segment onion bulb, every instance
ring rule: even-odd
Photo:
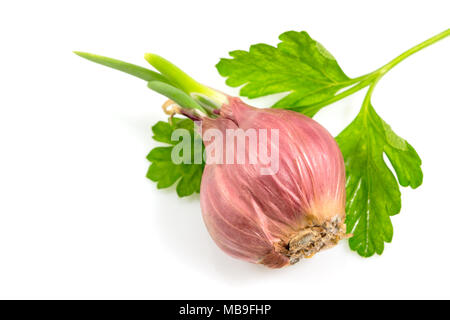
[[[345,169],[342,155],[334,139],[325,128],[307,116],[292,111],[276,109],[261,109],[250,107],[237,98],[227,98],[228,102],[221,107],[219,117],[215,119],[203,118],[203,130],[213,128],[222,131],[225,136],[226,129],[277,129],[279,133],[278,141],[279,167],[275,174],[260,174],[261,163],[206,164],[202,178],[200,196],[203,219],[211,236],[219,247],[228,254],[234,257],[273,268],[278,268],[295,263],[301,259],[311,257],[320,250],[334,246],[341,239],[346,237],[345,218]],[[204,141],[207,148],[210,141]],[[270,137],[267,142],[271,146]]]

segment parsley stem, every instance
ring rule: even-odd
[[[411,55],[441,40],[450,35],[450,29],[448,29],[430,38],[406,51],[382,67],[368,74],[352,79],[352,84],[356,83],[356,85],[351,86],[346,90],[328,99],[307,107],[313,107],[318,109],[340,100],[370,85],[370,86],[363,104],[363,110],[370,100],[370,98],[375,87],[380,78],[399,63]]]
[[[448,29],[434,36],[411,48],[395,58],[385,65],[372,73],[377,77],[371,80],[370,86],[367,92],[362,105],[361,111],[365,111],[370,104],[370,100],[375,87],[379,80],[390,70],[399,63],[408,57],[417,52],[441,40],[450,35],[450,29]]]
[[[408,57],[417,52],[441,40],[450,35],[450,29],[448,29],[430,38],[415,46],[411,48],[392,60],[388,63],[376,71],[379,73],[380,77],[382,76],[391,69],[399,63]]]
[[[359,83],[355,82],[357,84],[350,87],[346,90],[328,99],[306,107],[311,107],[319,109],[330,104],[340,100],[364,88],[372,83],[377,74],[375,73],[371,73],[364,76],[353,79],[353,80],[357,80],[362,79]]]

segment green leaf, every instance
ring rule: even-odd
[[[228,101],[226,95],[223,94],[213,89],[198,82],[191,77],[171,62],[158,55],[150,53],[146,53],[144,56],[147,61],[163,75],[173,83],[175,87],[180,89],[187,94],[198,99],[199,95],[202,99],[208,98],[208,102],[212,104],[213,108],[219,108]],[[166,93],[153,89],[156,91],[164,94]]]
[[[230,52],[231,59],[221,59],[216,66],[220,74],[228,78],[226,82],[229,86],[235,87],[242,86],[240,94],[249,98],[254,98],[277,93],[287,93],[287,95],[271,107],[290,109],[312,116],[324,106],[316,105],[335,96],[338,90],[349,86],[359,81],[358,79],[351,79],[345,75],[333,56],[319,43],[311,38],[306,32],[287,31],[279,36],[281,41],[276,48],[266,44],[251,45],[249,52],[240,50]]]
[[[148,81],[148,87],[153,90],[163,95],[177,103],[179,106],[190,109],[196,109],[201,111],[206,114],[207,113],[205,109],[191,97],[183,91],[171,85],[158,81]]]
[[[200,192],[200,187],[201,179],[204,167],[204,163],[198,164],[194,164],[194,151],[203,153],[203,147],[198,150],[194,150],[194,141],[199,139],[201,140],[200,136],[194,132],[194,124],[192,120],[188,119],[172,118],[170,122],[166,122],[160,121],[152,127],[153,135],[154,140],[167,144],[170,146],[157,147],[151,150],[147,157],[151,164],[147,173],[147,177],[151,180],[157,183],[157,189],[167,188],[177,183],[176,190],[179,197],[184,197]],[[172,154],[173,148],[181,141],[172,140],[172,133],[177,129],[183,129],[188,130],[191,140],[191,164],[175,164],[172,160]]]
[[[345,159],[347,179],[346,185],[347,197],[346,212],[347,216],[346,221],[348,233],[353,233],[353,237],[349,239],[350,247],[364,257],[371,257],[374,253],[381,254],[384,249],[384,242],[391,242],[393,235],[393,229],[390,217],[400,212],[401,204],[401,195],[397,181],[395,177],[385,162],[383,157],[385,153],[394,168],[401,186],[416,188],[422,183],[423,176],[421,168],[421,160],[412,146],[405,140],[394,133],[388,124],[381,119],[369,103],[345,130],[338,135],[337,140]]]
[[[172,84],[166,77],[159,73],[136,65],[111,58],[94,54],[84,52],[74,51],[74,53],[81,57],[96,63],[118,70],[129,74],[137,77],[146,81],[157,81],[164,82],[168,84]]]

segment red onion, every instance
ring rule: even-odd
[[[279,171],[272,175],[264,175],[259,172],[261,164],[207,164],[203,173],[200,196],[203,218],[210,234],[218,246],[229,255],[254,263],[259,263],[272,268],[277,268],[292,264],[303,258],[309,258],[322,249],[334,246],[341,239],[345,237],[345,169],[342,155],[333,137],[317,122],[301,114],[291,111],[275,109],[261,109],[250,107],[237,98],[228,98],[229,103],[222,106],[219,119],[203,118],[203,129],[215,128],[225,133],[225,129],[279,129]]]

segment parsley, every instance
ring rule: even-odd
[[[367,104],[351,124],[336,138],[341,149],[345,160],[347,177],[346,190],[347,194],[346,215],[347,230],[355,235],[349,239],[349,246],[363,257],[369,257],[375,253],[380,254],[384,251],[384,242],[391,242],[393,235],[393,229],[390,217],[400,212],[401,204],[401,195],[397,181],[383,159],[383,154],[386,154],[395,171],[400,184],[405,187],[410,186],[414,189],[422,184],[421,160],[412,146],[393,132],[389,125],[378,116],[371,104]]]
[[[248,52],[239,50],[230,52],[233,59],[221,59],[217,66],[219,73],[228,78],[226,82],[229,86],[235,87],[243,85],[240,94],[249,98],[254,98],[277,93],[290,92],[287,96],[277,102],[273,107],[294,109],[312,117],[319,109],[314,107],[316,103],[332,97],[341,89],[355,83],[357,80],[352,80],[345,75],[332,55],[318,42],[310,38],[306,32],[298,32],[290,31],[280,35],[281,42],[276,48],[266,44],[253,44]]]
[[[227,77],[226,83],[233,87],[242,86],[240,94],[249,98],[254,98],[276,93],[288,93],[285,97],[276,102],[272,107],[294,110],[313,117],[320,109],[370,85],[358,116],[336,138],[345,159],[347,179],[346,183],[347,199],[346,208],[348,233],[353,233],[353,237],[349,240],[350,247],[362,256],[367,257],[384,252],[384,242],[391,242],[393,235],[393,228],[390,217],[400,212],[401,206],[401,195],[399,186],[416,188],[421,185],[423,177],[420,158],[414,149],[407,141],[395,134],[391,128],[375,111],[371,103],[371,95],[378,81],[393,67],[412,54],[450,35],[450,28],[412,48],[382,67],[369,74],[351,79],[344,73],[332,55],[318,42],[314,40],[305,32],[290,31],[280,35],[281,42],[275,47],[265,44],[251,45],[249,52],[240,50],[230,52],[231,59],[221,59],[216,67],[221,75]],[[385,154],[395,171],[395,176],[385,162]]]
[[[204,166],[204,163],[200,164],[194,164],[194,153],[191,154],[191,164],[176,164],[172,162],[171,155],[173,148],[179,141],[172,141],[172,134],[175,129],[185,129],[189,131],[192,139],[191,146],[194,146],[194,139],[201,139],[199,135],[194,133],[194,124],[192,120],[188,119],[173,118],[168,122],[159,122],[152,127],[153,135],[154,140],[167,144],[170,146],[158,147],[151,150],[147,157],[152,163],[147,173],[147,177],[151,180],[157,183],[157,189],[168,188],[178,181],[176,188],[177,196],[184,197],[200,192],[200,184]],[[198,152],[203,152],[199,148]]]

